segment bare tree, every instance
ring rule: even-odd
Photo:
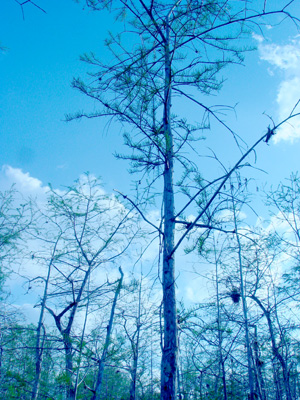
[[[39,391],[40,381],[42,369],[42,365],[44,348],[44,344],[46,336],[46,331],[43,322],[46,309],[47,300],[48,296],[48,291],[52,269],[56,254],[57,247],[60,241],[61,235],[59,235],[53,244],[53,249],[51,257],[49,261],[48,269],[46,277],[38,277],[44,281],[44,289],[41,301],[40,308],[40,313],[36,333],[35,361],[35,374],[33,384],[32,394],[31,399],[34,400],[38,399]]]
[[[149,342],[158,338],[154,328],[157,322],[155,315],[158,307],[155,301],[157,299],[152,286],[150,289],[147,277],[145,277],[141,271],[139,279],[132,279],[124,288],[125,293],[120,308],[119,324],[123,327],[128,348],[126,360],[126,368],[130,374],[130,383],[129,396],[130,400],[135,400],[141,396],[139,388],[144,392],[145,378],[146,373],[145,361],[148,359],[150,351],[150,359],[152,350]],[[151,380],[151,362],[150,364],[150,378]],[[146,362],[148,366],[149,362]]]
[[[41,364],[42,347],[41,334],[45,309],[50,313],[59,332],[65,353],[65,378],[66,396],[68,400],[75,399],[79,381],[74,369],[74,355],[77,351],[76,344],[76,323],[83,309],[90,307],[105,294],[112,290],[106,279],[107,268],[112,268],[117,259],[122,257],[135,236],[139,226],[131,222],[132,213],[125,208],[116,198],[106,196],[96,180],[87,175],[65,193],[50,192],[48,199],[48,206],[46,210],[42,210],[39,221],[40,227],[36,233],[35,239],[40,241],[39,249],[31,255],[39,266],[48,262],[46,277],[37,277],[32,280],[45,282],[43,294],[41,300],[41,311],[37,330],[36,365],[36,373],[34,385],[33,396],[37,396]],[[48,250],[50,255],[48,260],[44,257]],[[84,331],[86,324],[85,317],[82,329]],[[82,341],[84,336],[84,332],[80,336]]]

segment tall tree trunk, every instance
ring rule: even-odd
[[[178,343],[176,299],[175,288],[175,281],[174,240],[175,224],[173,173],[173,138],[170,123],[171,95],[171,62],[169,44],[169,21],[167,16],[166,21],[165,63],[165,81],[163,122],[166,148],[165,154],[163,203],[164,207],[163,268],[163,275],[162,279],[163,291],[163,302],[164,332],[161,369],[161,400],[175,400],[177,392],[177,373]]]
[[[107,329],[105,341],[101,357],[98,361],[98,369],[97,376],[94,393],[92,399],[93,400],[99,400],[101,397],[101,392],[103,377],[104,369],[111,337],[113,323],[117,301],[119,295],[122,287],[123,278],[124,274],[120,266],[119,269],[121,276],[119,280],[118,285],[116,289],[112,305],[109,322]]]
[[[223,355],[223,351],[222,346],[223,342],[222,327],[221,315],[220,304],[219,287],[218,274],[218,260],[216,256],[216,252],[215,251],[215,255],[216,277],[216,287],[217,309],[217,322],[218,336],[219,358],[219,366],[221,369],[223,392],[223,396],[224,400],[227,400],[227,389],[226,378],[225,363]]]
[[[257,391],[258,395],[261,400],[266,400],[267,398],[266,396],[265,385],[262,372],[262,366],[261,361],[259,357],[258,334],[257,336],[257,327],[255,324],[254,329],[254,342],[253,346],[255,363],[255,367],[257,386]]]
[[[242,255],[242,246],[240,240],[238,229],[236,212],[237,212],[233,194],[232,195],[233,212],[235,233],[238,246],[238,258],[240,281],[240,286],[242,303],[244,320],[245,328],[245,338],[247,354],[248,381],[249,385],[249,400],[254,400],[255,398],[254,382],[253,371],[253,364],[251,350],[249,328],[248,315],[248,311],[245,291],[244,282],[243,270]]]
[[[66,381],[66,400],[75,400],[76,396],[76,389],[74,385],[73,384],[73,357],[71,339],[69,335],[64,336],[65,359],[65,363]]]

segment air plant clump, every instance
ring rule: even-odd
[[[239,289],[237,288],[232,288],[232,289],[229,295],[230,295],[231,299],[232,299],[233,303],[238,304],[240,300],[241,295]]]

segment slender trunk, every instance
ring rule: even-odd
[[[265,385],[262,372],[262,366],[261,361],[259,357],[258,336],[257,335],[257,327],[255,324],[254,329],[254,342],[253,346],[255,363],[255,367],[257,386],[257,391],[258,395],[261,400],[266,400],[267,398],[266,396]]]
[[[180,340],[180,336],[178,333],[178,356],[177,375],[177,389],[178,399],[181,400],[183,399],[184,395],[184,389],[182,369],[182,357],[180,356],[181,346]]]
[[[177,375],[177,382],[178,398],[180,400],[182,400],[182,392],[180,378],[180,369],[179,367],[180,361],[178,362]]]
[[[36,400],[38,397],[40,380],[42,368],[43,351],[45,336],[45,331],[43,336],[41,331],[44,329],[43,322],[44,315],[45,311],[48,292],[49,280],[50,282],[51,269],[56,251],[57,245],[60,239],[60,235],[57,239],[53,250],[51,259],[48,268],[47,276],[46,278],[40,314],[37,329],[36,339],[35,356],[35,377],[34,377],[32,393],[31,400]]]
[[[254,386],[253,369],[253,365],[251,351],[250,339],[248,317],[248,313],[247,304],[244,285],[243,266],[242,259],[242,248],[239,236],[237,222],[236,211],[236,207],[234,202],[234,198],[232,196],[233,208],[234,224],[237,243],[238,245],[238,256],[239,270],[241,290],[241,296],[243,309],[243,313],[245,326],[245,336],[247,355],[248,380],[249,386],[249,400],[255,400]]]
[[[150,358],[150,392],[150,398],[153,399],[153,392],[154,394],[153,387],[153,339],[152,341],[153,333],[153,323],[151,323],[151,339],[150,353],[151,351]]]
[[[118,285],[116,289],[110,315],[109,323],[107,327],[105,342],[102,353],[101,357],[98,361],[98,369],[96,381],[95,388],[92,400],[99,400],[101,397],[101,392],[103,377],[104,369],[110,342],[112,330],[115,311],[116,306],[118,297],[120,293],[122,285],[124,275],[120,266],[119,269],[121,276],[119,280]]]
[[[65,359],[66,384],[66,400],[75,400],[76,396],[76,389],[74,385],[73,384],[73,357],[71,339],[69,335],[68,335],[64,337]]]
[[[81,369],[81,365],[83,349],[83,345],[85,334],[88,316],[89,310],[90,297],[88,297],[87,302],[85,309],[85,316],[82,330],[80,344],[80,350],[79,354],[77,372],[75,382],[75,399],[77,396],[79,381],[80,373]],[[90,281],[90,277],[89,275],[88,286],[88,291],[89,289]]]
[[[76,396],[76,390],[77,392],[76,384],[77,383],[73,384],[73,347],[71,339],[71,331],[77,310],[79,304],[84,290],[90,276],[91,270],[91,264],[86,272],[86,273],[81,286],[77,295],[76,300],[72,306],[67,326],[65,330],[62,330],[65,349],[66,364],[66,386],[67,400],[75,400]]]
[[[227,390],[226,379],[225,364],[223,356],[222,344],[223,340],[222,329],[222,323],[221,319],[219,291],[218,276],[218,261],[215,254],[216,277],[216,286],[217,308],[217,323],[218,335],[219,357],[219,365],[221,368],[223,392],[223,396],[224,400],[227,400]]]
[[[3,348],[1,344],[0,349],[0,383],[1,385],[2,371],[2,362],[3,352]]]
[[[34,379],[31,399],[36,400],[38,397],[39,392],[40,380],[42,369],[43,352],[44,348],[45,334],[45,330],[43,335],[42,333],[42,329],[44,329],[42,321],[44,312],[44,308],[42,304],[42,308],[37,328],[36,346],[35,351],[35,375]]]
[[[273,377],[273,378],[276,391],[276,400],[281,400],[281,397],[282,391],[280,379],[277,366],[277,361],[279,361],[275,358],[272,358]]]
[[[177,316],[175,286],[175,266],[173,250],[174,248],[174,237],[175,225],[173,174],[173,138],[170,123],[171,95],[171,62],[169,44],[169,22],[167,17],[166,20],[165,64],[164,114],[163,119],[165,142],[165,155],[163,200],[164,210],[164,233],[163,242],[164,246],[163,253],[163,275],[162,279],[163,293],[164,336],[163,341],[161,371],[161,400],[175,400],[177,392],[177,359],[178,355],[177,330]]]
[[[250,296],[259,306],[263,312],[267,320],[271,341],[273,354],[279,362],[280,363],[283,375],[283,382],[287,400],[292,400],[291,392],[290,389],[289,376],[288,367],[286,363],[286,362],[281,354],[278,349],[278,345],[277,347],[275,337],[273,326],[270,315],[270,312],[266,309],[258,298],[254,295]]]
[[[135,349],[133,356],[133,362],[131,370],[131,375],[130,394],[130,400],[135,400],[136,398],[136,388],[137,372],[138,358],[137,349]]]
[[[199,388],[200,400],[203,400],[202,385],[203,381],[202,383],[203,379],[203,371],[200,371],[199,384]]]
[[[140,282],[139,293],[138,313],[137,322],[136,339],[134,343],[134,337],[131,341],[132,348],[133,352],[133,361],[131,370],[131,374],[132,378],[130,388],[130,400],[135,400],[136,398],[136,391],[137,373],[139,354],[140,331],[141,327],[141,298],[142,282],[142,278]]]

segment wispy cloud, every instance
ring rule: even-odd
[[[259,48],[260,54],[260,58],[279,68],[290,72],[299,73],[300,57],[300,40],[295,40],[291,43],[283,46],[273,43],[269,44],[265,44],[264,41],[259,40],[260,45]]]
[[[279,120],[283,120],[288,117],[295,106],[300,97],[300,37],[299,35],[287,44],[283,45],[272,43],[268,43],[260,36],[257,35],[253,37],[258,43],[259,54],[261,59],[268,62],[273,68],[281,70],[283,74],[283,78],[277,89],[277,94],[276,101],[278,105],[278,114]],[[277,143],[284,140],[292,143],[296,140],[300,138],[300,117],[295,117],[288,123],[281,127],[274,138],[274,142]],[[269,73],[274,74],[274,72],[271,68]]]

